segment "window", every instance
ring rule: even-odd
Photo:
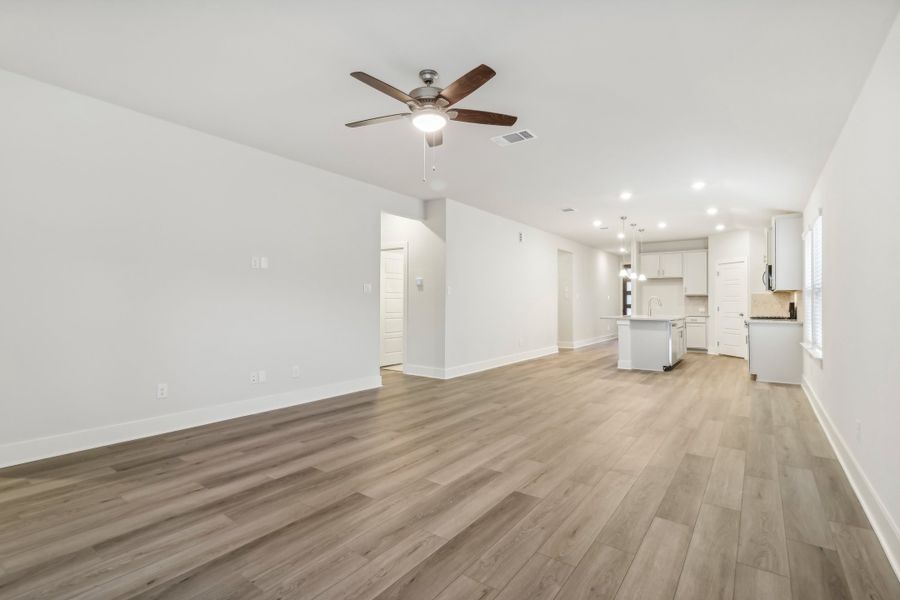
[[[623,315],[628,316],[632,315],[633,289],[633,280],[624,277],[622,287],[623,300],[622,305]],[[631,264],[626,264],[622,267],[626,269],[631,269]]]
[[[818,358],[822,358],[823,318],[823,270],[822,217],[820,214],[804,236],[804,254],[805,258],[803,299],[804,303],[804,345],[811,354]]]

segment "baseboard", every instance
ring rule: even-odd
[[[381,376],[377,375],[315,387],[258,397],[229,403],[162,415],[145,419],[0,445],[0,467],[4,467],[151,436],[297,405],[374,388],[381,387]]]
[[[574,342],[558,342],[558,347],[561,349],[577,349],[613,340],[617,337],[614,333],[609,335],[573,341]]]
[[[815,392],[809,384],[806,377],[801,378],[801,387],[809,400],[838,459],[872,526],[873,530],[884,548],[887,557],[896,575],[900,578],[900,530],[883,503],[830,418]]]
[[[450,379],[515,363],[542,357],[558,353],[558,347],[555,345],[514,354],[452,367],[444,369],[444,379]]]
[[[436,367],[403,363],[403,373],[409,375],[440,379],[444,379],[444,368]]]

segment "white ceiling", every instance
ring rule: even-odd
[[[608,1],[467,1],[431,5],[392,1],[253,0],[216,2],[173,1],[0,0],[0,67],[280,155],[420,198],[449,197],[599,247],[614,247],[619,214],[648,227],[645,241],[705,237],[719,221],[729,228],[759,226],[774,212],[801,209],[897,12],[900,0]],[[404,111],[404,106],[349,77],[350,71],[363,70],[405,91],[417,86],[417,71],[426,67],[438,69],[443,86],[481,62],[492,66],[499,74],[458,106],[516,114],[540,139],[502,149],[488,140],[507,129],[451,122],[438,155],[438,172],[422,183],[422,139],[406,121],[350,130],[347,121]],[[689,189],[695,178],[709,183],[701,194]],[[597,217],[614,227],[600,232],[590,224]],[[618,200],[621,189],[635,192],[630,202]],[[721,210],[715,218],[704,214],[710,204]]]

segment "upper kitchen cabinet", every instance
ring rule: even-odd
[[[645,274],[647,278],[659,278],[661,273],[660,260],[660,254],[652,253],[654,254],[641,254],[641,259],[640,270]]]
[[[684,294],[687,296],[706,296],[708,293],[708,285],[707,274],[708,270],[707,259],[707,252],[703,251],[683,252]]]
[[[772,218],[772,227],[767,231],[768,243],[767,270],[763,275],[768,291],[792,291],[801,290],[803,286],[803,254],[802,231],[802,214],[791,214]]]
[[[679,278],[683,276],[683,268],[682,253],[664,253],[659,255],[660,257],[660,267],[661,273],[660,277],[667,278]]]
[[[641,254],[641,270],[649,279],[668,278],[683,278],[682,253],[678,252],[670,253],[653,253]]]

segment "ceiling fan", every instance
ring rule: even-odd
[[[350,76],[406,104],[411,112],[383,116],[347,123],[346,126],[352,128],[403,119],[411,118],[413,125],[425,134],[428,145],[434,147],[443,143],[442,129],[450,121],[505,126],[511,126],[517,121],[517,117],[493,112],[465,109],[449,108],[476,90],[493,77],[497,73],[483,63],[444,88],[433,85],[439,76],[434,69],[425,69],[419,72],[419,76],[425,85],[411,90],[408,94],[363,72],[353,72]]]

